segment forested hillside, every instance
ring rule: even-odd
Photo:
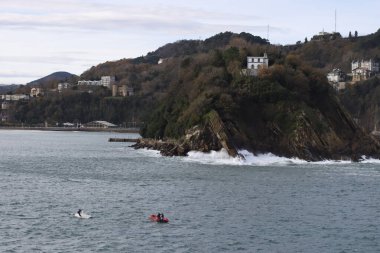
[[[373,139],[366,135],[341,105],[334,90],[327,84],[326,73],[336,66],[348,71],[352,60],[365,58],[380,59],[380,31],[368,36],[349,38],[337,38],[333,40],[311,41],[290,46],[271,45],[264,39],[246,33],[236,34],[228,32],[219,34],[205,40],[180,41],[166,45],[142,57],[103,63],[88,70],[81,75],[80,79],[95,80],[105,75],[115,75],[118,82],[134,88],[136,96],[124,98],[110,98],[110,90],[102,89],[90,94],[86,93],[38,99],[25,103],[19,103],[16,107],[15,119],[21,122],[44,121],[54,122],[75,121],[84,122],[102,119],[118,124],[134,119],[144,123],[141,133],[145,137],[182,139],[186,132],[196,126],[207,127],[209,113],[217,115],[226,127],[233,143],[239,148],[245,148],[255,152],[271,152],[282,155],[300,157],[311,160],[363,154],[377,154],[379,147]],[[377,87],[378,79],[368,81],[361,86],[365,91],[355,87],[346,91],[341,99],[356,118],[365,115],[375,102],[377,97],[371,92]],[[246,56],[262,56],[265,52],[268,56],[270,68],[259,71],[258,77],[244,76],[241,70],[246,67]]]

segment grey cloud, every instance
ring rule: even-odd
[[[215,23],[229,23],[231,19],[236,23],[248,24],[255,20],[261,20],[258,17],[239,14],[225,13],[165,5],[161,6],[151,6],[104,4],[97,4],[81,3],[78,1],[72,1],[76,8],[72,6],[67,9],[54,9],[50,11],[46,9],[41,13],[48,6],[52,6],[51,2],[42,0],[38,0],[42,5],[40,12],[27,14],[23,13],[6,13],[0,16],[0,27],[6,28],[33,29],[69,29],[73,31],[84,30],[90,30],[95,31],[99,30],[118,31],[139,30],[143,29],[146,32],[158,31],[163,32],[200,32],[207,31],[216,27]],[[249,26],[236,25],[218,25],[225,30],[229,30],[228,27],[238,28],[240,26],[254,28],[255,26]],[[54,1],[54,7],[58,3],[68,1]],[[19,0],[17,1],[20,5],[23,1]],[[69,6],[66,2],[66,6]]]
[[[0,71],[0,78],[38,78],[41,76],[34,74],[36,73],[19,72],[6,72]]]
[[[61,65],[62,64],[71,64],[81,62],[88,60],[89,59],[78,58],[80,57],[60,56],[0,56],[0,62],[17,63],[36,63],[53,64],[57,64]]]

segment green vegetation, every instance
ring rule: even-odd
[[[333,40],[307,41],[290,46],[279,46],[271,45],[264,39],[246,33],[236,34],[229,32],[221,33],[205,40],[180,41],[166,45],[142,57],[103,63],[83,73],[80,79],[95,80],[105,75],[115,75],[118,82],[134,88],[136,96],[124,98],[111,98],[109,90],[99,89],[90,94],[81,89],[58,96],[48,96],[34,99],[29,102],[20,102],[14,106],[14,119],[19,122],[30,123],[53,122],[87,122],[100,119],[119,124],[129,121],[133,118],[140,123],[144,122],[141,132],[142,136],[156,138],[181,138],[187,130],[196,125],[205,126],[207,115],[212,111],[216,111],[229,130],[236,145],[253,150],[269,151],[279,154],[305,156],[313,150],[323,156],[326,149],[351,146],[353,135],[361,136],[361,132],[342,108],[326,79],[326,72],[335,67],[348,71],[352,60],[366,58],[380,59],[380,30],[374,34],[364,37],[342,38],[338,36]],[[374,79],[346,91],[342,96],[342,100],[347,106],[348,110],[355,115],[366,115],[366,112],[373,112],[379,100],[377,89],[379,81]],[[270,60],[270,69],[260,69],[257,77],[243,75],[242,70],[246,65],[246,56],[262,56],[266,52]]]
[[[359,122],[361,126],[365,128],[368,133],[374,130],[375,124],[379,130],[380,112],[379,108],[380,106],[380,79],[376,77],[369,80],[360,82],[355,85],[347,87],[344,91],[342,91],[339,95],[341,101],[354,118]]]
[[[142,112],[139,108],[141,108],[140,100],[136,97],[124,98],[117,99],[109,97],[109,92],[104,88],[100,88],[97,92],[91,93],[83,92],[65,96],[43,97],[33,99],[28,102],[21,101],[16,104],[15,108],[14,117],[16,121],[28,124],[38,124],[46,121],[50,124],[54,125],[58,123],[68,122],[85,123],[96,120],[104,120],[118,124],[123,124],[132,120],[133,116]]]

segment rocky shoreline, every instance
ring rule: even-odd
[[[189,151],[198,151],[203,152],[218,151],[224,148],[231,157],[240,157],[245,158],[238,153],[239,149],[245,149],[253,153],[272,153],[276,155],[291,158],[296,157],[308,161],[335,160],[343,160],[360,161],[362,156],[379,158],[379,154],[380,146],[378,141],[370,135],[366,134],[352,121],[347,118],[345,120],[351,124],[353,137],[348,140],[342,140],[334,131],[330,131],[328,135],[321,135],[312,128],[305,115],[301,115],[300,123],[293,135],[293,139],[285,139],[288,145],[279,145],[275,142],[259,143],[255,146],[250,144],[252,140],[247,142],[241,141],[242,137],[238,130],[231,126],[224,123],[217,112],[214,111],[209,114],[205,124],[202,126],[197,125],[187,131],[185,135],[179,139],[164,139],[162,140],[141,138],[137,140],[136,144],[132,145],[135,149],[144,148],[158,150],[164,156],[186,156]]]
[[[209,152],[214,150],[217,151],[221,150],[222,148],[226,150],[229,155],[233,157],[241,156],[231,140],[229,132],[225,125],[216,112],[212,111],[208,116],[207,124],[203,126],[198,125],[188,130],[183,138],[177,140],[173,139],[155,140],[157,139],[139,139],[132,147],[137,148],[145,148],[159,150],[162,155],[167,156],[186,156],[189,151]]]

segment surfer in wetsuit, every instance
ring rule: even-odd
[[[81,214],[82,210],[80,209],[79,208],[78,212],[77,212],[80,217],[81,217]]]

